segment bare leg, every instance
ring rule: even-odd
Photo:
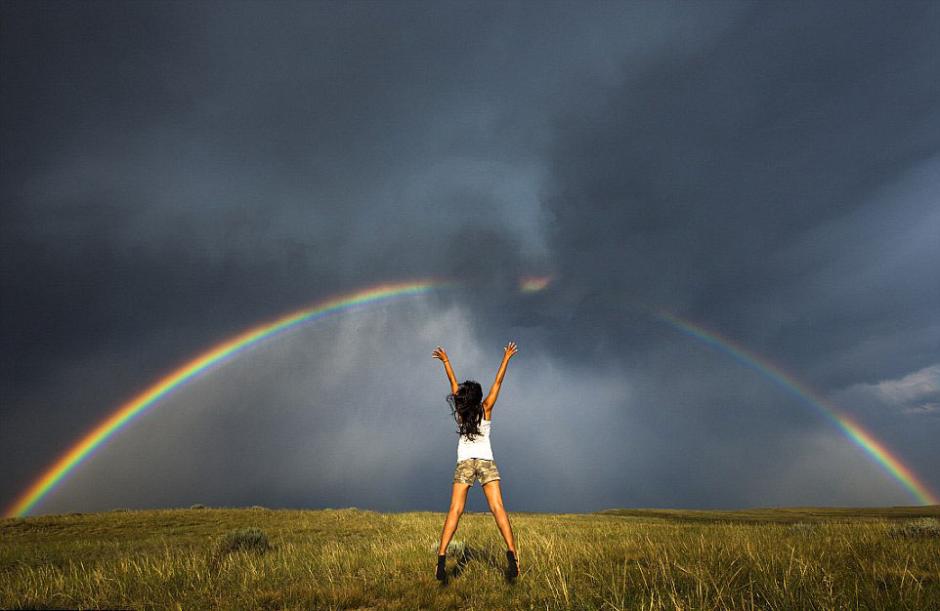
[[[500,531],[505,540],[509,550],[515,553],[514,537],[509,519],[503,505],[499,480],[494,480],[483,485],[483,489],[495,520]]]
[[[451,505],[447,516],[444,523],[438,555],[444,555],[448,545],[453,535],[456,530],[465,505],[468,491],[472,484],[455,483],[453,485]]]

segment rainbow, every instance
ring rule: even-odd
[[[525,276],[519,279],[519,291],[528,293],[540,291],[547,287],[552,279],[552,275],[542,275],[540,276]]]
[[[830,421],[889,475],[903,485],[920,503],[930,505],[940,504],[938,498],[898,457],[837,407],[808,388],[782,369],[731,340],[663,310],[655,310],[654,316],[679,331],[719,350],[771,380],[786,391],[812,407]]]
[[[257,344],[289,331],[304,323],[359,306],[376,303],[398,297],[422,294],[434,289],[456,287],[456,282],[433,278],[420,281],[381,284],[353,292],[327,298],[312,305],[251,328],[209,349],[159,380],[123,405],[63,453],[7,510],[6,517],[24,517],[71,472],[135,418],[185,383],[243,353]],[[938,500],[917,477],[879,442],[846,415],[804,386],[784,371],[730,340],[659,309],[654,315],[674,328],[718,349],[765,376],[819,411],[831,421],[893,477],[901,483],[923,504],[938,504]],[[527,276],[521,280],[519,288],[523,293],[543,290],[549,283],[552,276]]]
[[[66,476],[119,431],[137,417],[180,386],[212,368],[218,366],[262,342],[305,323],[358,306],[376,303],[398,297],[417,295],[434,289],[456,286],[455,282],[433,278],[428,280],[396,283],[384,283],[354,292],[331,297],[305,308],[251,328],[211,348],[167,375],[124,404],[71,447],[42,474],[7,510],[6,517],[23,517]]]

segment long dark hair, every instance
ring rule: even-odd
[[[452,414],[458,424],[457,433],[467,436],[468,440],[473,441],[475,436],[480,434],[479,425],[484,414],[482,403],[482,386],[474,380],[467,380],[458,386],[457,392],[446,396],[447,401],[451,408]]]

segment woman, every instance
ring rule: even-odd
[[[494,383],[484,400],[482,396],[482,388],[478,382],[469,379],[458,385],[445,350],[438,345],[432,355],[443,362],[453,392],[447,398],[459,427],[456,432],[460,434],[450,509],[445,520],[439,548],[436,579],[445,580],[446,549],[456,529],[464,508],[469,488],[473,485],[475,479],[479,479],[495,521],[508,547],[506,554],[508,563],[507,578],[512,579],[518,575],[518,564],[511,525],[503,505],[499,481],[500,477],[493,456],[489,438],[492,409],[496,401],[508,362],[517,351],[515,343],[510,341],[504,349],[504,355]]]

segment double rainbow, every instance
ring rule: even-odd
[[[305,323],[354,308],[395,298],[423,294],[432,290],[456,286],[458,282],[435,278],[425,280],[396,283],[384,283],[361,290],[328,298],[305,308],[253,327],[211,348],[159,380],[123,405],[73,445],[40,476],[6,511],[7,517],[23,517],[71,472],[114,435],[142,413],[185,383],[243,353],[255,345],[285,333]],[[846,415],[775,365],[716,333],[661,310],[656,312],[656,317],[679,331],[716,348],[771,380],[824,415],[873,460],[924,504],[938,504],[938,499],[897,456]],[[521,280],[519,290],[526,293],[543,290],[550,282],[552,276],[528,276]]]

